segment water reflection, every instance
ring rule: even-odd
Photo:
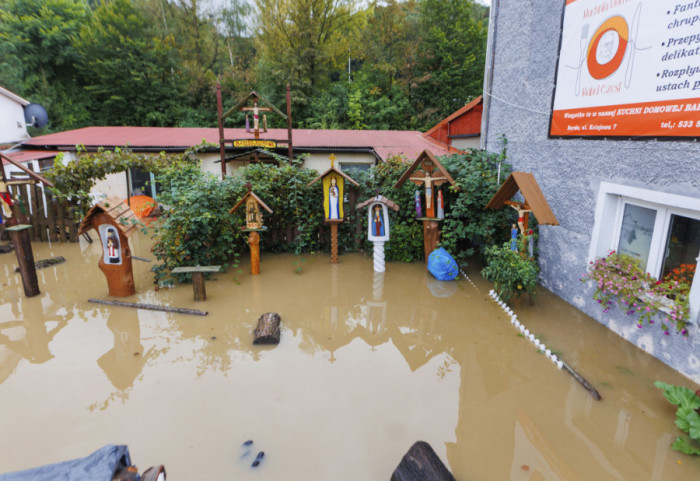
[[[96,361],[117,390],[125,390],[131,387],[143,368],[145,362],[144,358],[137,310],[133,309],[111,310],[108,315],[107,326],[114,336],[114,346]]]

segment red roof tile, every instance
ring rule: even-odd
[[[135,150],[175,150],[184,149],[199,144],[204,140],[218,145],[219,137],[217,128],[119,127],[87,127],[80,129],[62,132],[36,137],[25,143],[24,146],[63,149],[73,149],[77,145],[83,145],[88,148],[104,147],[109,148],[128,146]],[[383,160],[392,155],[404,153],[410,160],[427,148],[438,156],[448,154],[448,147],[425,137],[418,131],[337,130],[293,129],[294,148],[302,150],[315,148],[332,149],[363,149],[372,150]],[[264,140],[285,140],[287,136],[287,129],[269,129],[268,133],[261,133],[260,138]],[[224,134],[226,139],[251,139],[252,135],[241,129],[226,128]]]
[[[56,151],[40,150],[25,150],[3,154],[18,162],[27,162],[33,160],[37,160],[55,157],[60,152]],[[10,165],[9,162],[3,159],[3,165]]]

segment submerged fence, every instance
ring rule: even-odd
[[[31,224],[33,228],[28,230],[31,241],[74,242],[78,242],[78,224],[75,207],[66,201],[59,201],[47,190],[32,180],[24,179],[13,179],[8,182],[8,187],[15,202],[13,208],[13,215],[18,217],[22,223]],[[4,223],[0,228],[0,239],[7,240],[8,236],[4,229]]]

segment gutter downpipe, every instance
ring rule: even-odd
[[[495,50],[497,35],[497,20],[500,0],[492,0],[489,15],[489,21],[486,56],[486,69],[484,79],[483,95],[484,99],[484,107],[482,116],[480,148],[486,151],[488,143],[488,128],[490,113],[491,96],[493,80],[493,73],[495,61]]]

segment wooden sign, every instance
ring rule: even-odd
[[[109,199],[93,206],[81,223],[78,233],[82,234],[93,228],[97,231],[101,242],[103,253],[98,263],[107,280],[109,295],[117,297],[123,297],[135,294],[135,286],[133,276],[131,251],[127,239],[137,230],[136,217],[125,201],[121,201],[117,199]]]
[[[275,141],[255,139],[245,139],[241,140],[233,140],[233,146],[238,148],[255,147],[262,148],[273,149],[277,147],[277,143]]]

